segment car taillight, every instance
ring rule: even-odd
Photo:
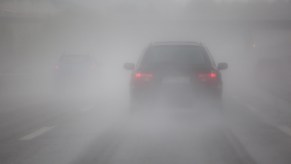
[[[212,81],[217,79],[217,73],[213,72],[209,72],[211,73],[199,73],[198,75],[198,79],[203,82]]]
[[[153,78],[153,74],[149,73],[145,73],[137,72],[139,73],[135,73],[134,78],[137,80],[143,80],[148,81],[152,79]]]
[[[217,74],[212,72],[212,73],[209,74],[209,77],[213,79],[217,78]]]

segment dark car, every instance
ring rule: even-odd
[[[55,67],[55,83],[57,91],[75,91],[79,89],[81,90],[87,88],[89,89],[90,86],[96,85],[95,82],[97,74],[97,66],[95,61],[92,56],[88,55],[62,55],[59,59],[58,63]]]
[[[195,100],[208,99],[214,100],[217,102],[221,102],[223,84],[220,71],[228,67],[226,63],[219,63],[217,66],[207,48],[200,43],[192,42],[159,42],[150,45],[141,57],[136,65],[132,63],[125,63],[124,68],[132,71],[132,74],[130,84],[130,92],[131,100],[133,105],[139,105],[142,103],[147,103],[152,104],[159,100],[163,99],[170,100],[170,102],[179,101],[185,102],[185,100],[191,103]]]

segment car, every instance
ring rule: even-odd
[[[227,69],[228,65],[227,63],[219,63],[217,66],[207,47],[201,43],[193,42],[175,42],[171,41],[169,42],[158,42],[150,44],[145,50],[138,60],[137,64],[131,63],[125,63],[124,68],[131,71],[130,88],[130,98],[132,106],[137,107],[146,104],[155,104],[157,100],[165,99],[169,102],[188,102],[191,104],[196,100],[212,100],[220,104],[222,100],[223,84],[220,70]]]
[[[65,54],[67,55],[62,55],[59,59],[57,64],[55,66],[54,77],[55,83],[55,87],[58,93],[59,92],[78,91],[86,89],[91,89],[90,87],[97,84],[94,84],[96,79],[97,73],[97,65],[94,59],[91,55],[73,54]]]

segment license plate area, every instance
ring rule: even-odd
[[[188,85],[192,82],[191,81],[190,77],[184,76],[176,76],[172,77],[166,77],[162,79],[162,84],[175,85]]]

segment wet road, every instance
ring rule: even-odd
[[[166,164],[210,164],[214,163],[233,164],[243,163],[282,164],[290,163],[291,159],[291,115],[289,103],[265,92],[254,92],[257,94],[247,94],[252,92],[230,92],[225,95],[225,108],[222,115],[218,115],[210,109],[206,110],[197,109],[193,110],[185,109],[168,110],[166,109],[152,110],[148,112],[140,111],[133,114],[128,113],[126,103],[116,101],[112,102],[108,97],[106,101],[94,101],[83,103],[57,101],[51,98],[33,98],[10,101],[1,98],[0,115],[0,164],[50,164],[54,163],[71,164],[89,164],[93,163],[108,164],[146,164],[151,163]]]

